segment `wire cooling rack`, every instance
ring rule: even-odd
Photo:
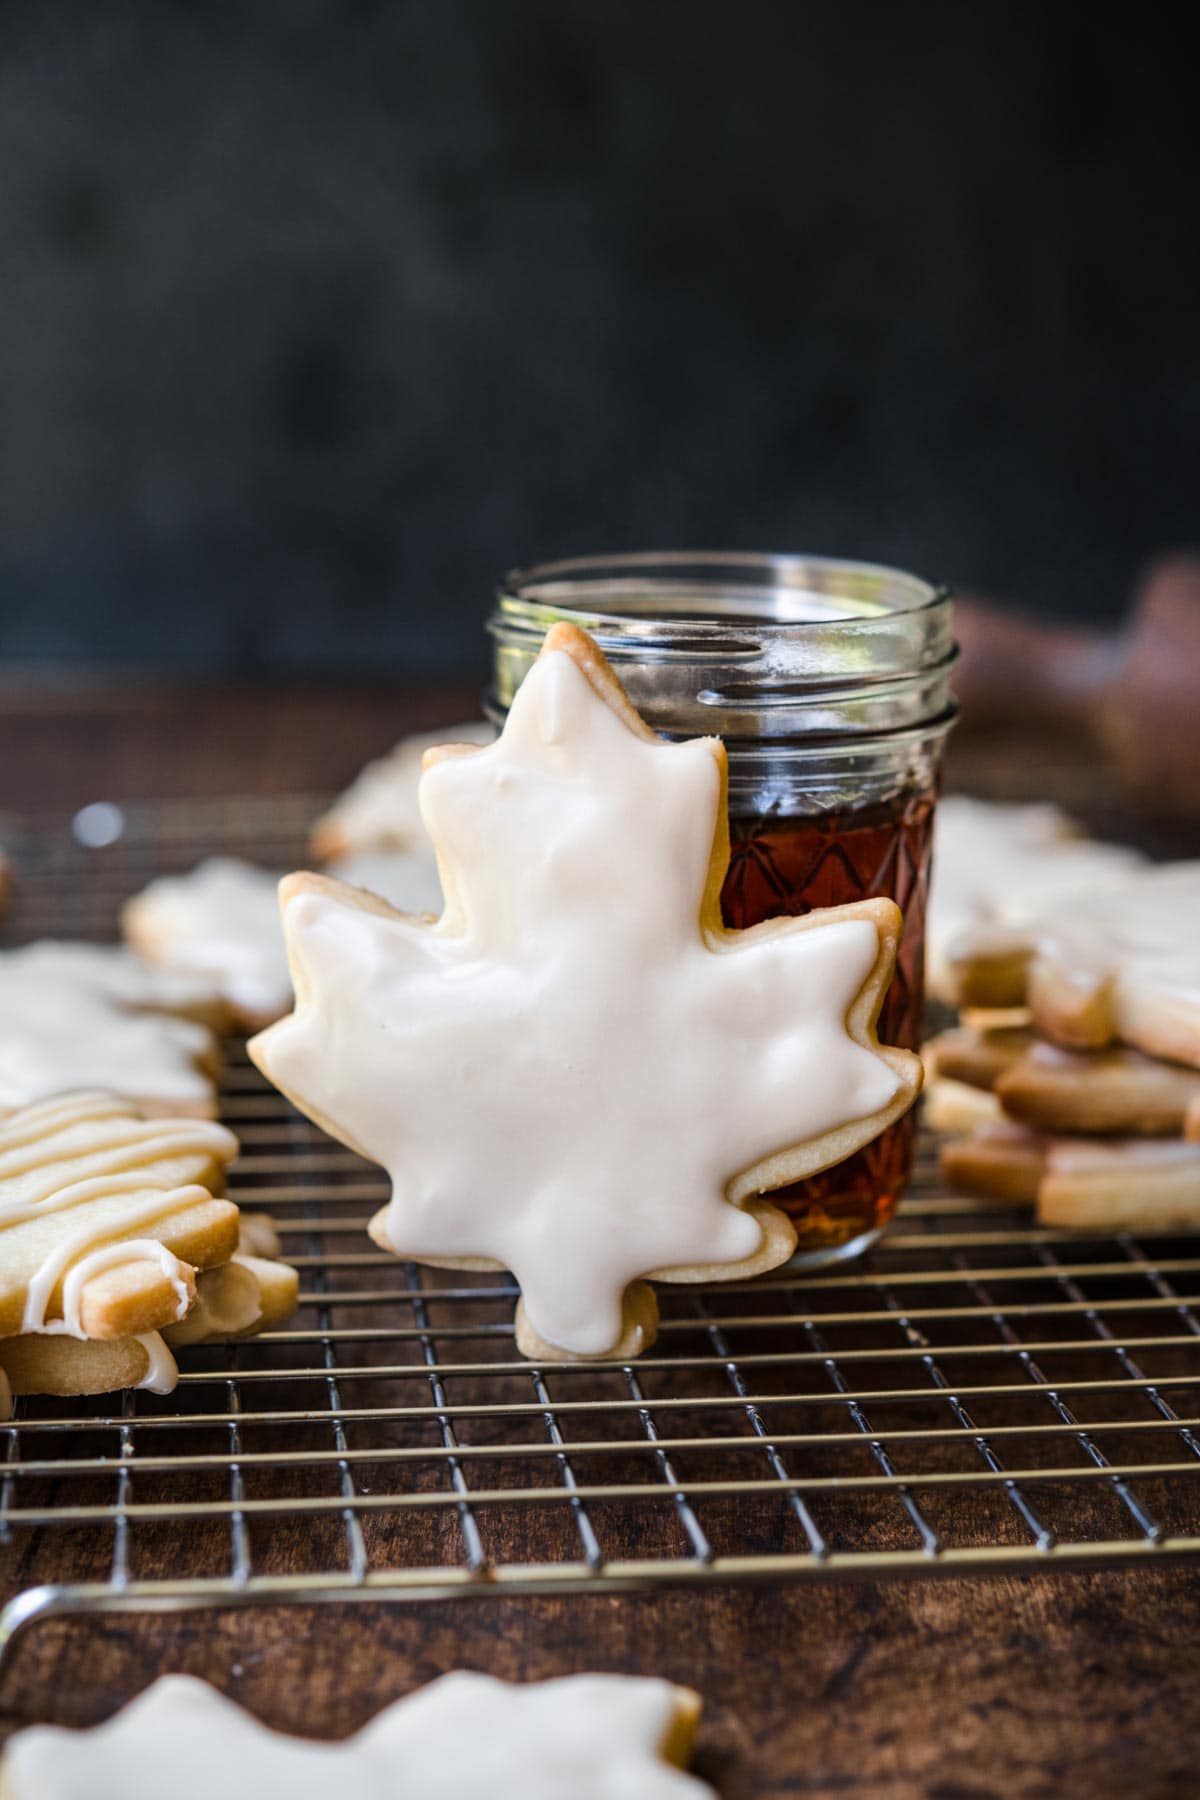
[[[363,1226],[387,1195],[380,1172],[323,1136],[265,1084],[232,1045],[221,1112],[243,1139],[230,1190],[241,1203],[270,1211],[302,1276],[302,1304],[289,1327],[241,1344],[184,1351],[175,1395],[126,1394],[118,1401],[25,1400],[1,1437],[7,1454],[0,1486],[0,1651],[32,1620],[67,1612],[629,1590],[651,1584],[964,1574],[1144,1564],[1200,1552],[1200,1244],[1186,1238],[1074,1237],[938,1189],[933,1144],[923,1142],[914,1193],[882,1246],[844,1273],[661,1290],[662,1332],[654,1351],[634,1364],[531,1365],[515,1353],[509,1280],[413,1268],[374,1250]],[[8,941],[43,933],[110,937],[120,900],[154,874],[221,848],[285,868],[303,861],[305,801],[130,810],[117,843],[88,852],[63,829],[26,831],[10,842],[22,878]]]

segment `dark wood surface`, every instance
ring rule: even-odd
[[[387,1701],[455,1665],[526,1679],[589,1668],[663,1674],[698,1687],[706,1700],[698,1768],[730,1800],[796,1795],[920,1795],[942,1800],[993,1795],[1170,1795],[1196,1792],[1200,1723],[1200,1581],[1177,1569],[1116,1574],[867,1585],[838,1584],[553,1600],[234,1612],[41,1624],[19,1642],[0,1691],[0,1734],[38,1719],[77,1725],[99,1721],[159,1672],[179,1668],[209,1678],[277,1726],[329,1737],[351,1732]],[[472,699],[466,683],[454,691],[242,694],[147,690],[0,692],[0,812],[72,808],[94,798],[327,790],[405,729],[459,716]],[[1017,786],[1030,758],[978,763],[992,789]],[[1085,777],[1065,754],[1039,773],[1063,797]]]

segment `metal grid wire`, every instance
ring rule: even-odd
[[[248,1342],[185,1351],[175,1395],[126,1394],[118,1401],[25,1400],[7,1429],[0,1495],[0,1579],[11,1598],[0,1622],[0,1649],[31,1620],[68,1611],[615,1590],[667,1583],[969,1573],[1157,1562],[1200,1552],[1200,1244],[1186,1238],[1076,1237],[938,1190],[932,1143],[923,1143],[914,1193],[882,1246],[845,1272],[661,1290],[662,1332],[655,1350],[634,1364],[532,1365],[516,1354],[511,1331],[515,1291],[508,1278],[415,1269],[374,1250],[363,1226],[387,1195],[382,1173],[323,1136],[265,1084],[232,1045],[221,1110],[245,1146],[230,1188],[241,1203],[270,1211],[303,1278],[300,1310],[287,1327]],[[152,875],[221,848],[283,867],[302,861],[305,802],[142,808],[110,849],[83,851],[64,830],[27,832],[14,844],[22,879],[8,940],[43,933],[111,936],[119,901]]]

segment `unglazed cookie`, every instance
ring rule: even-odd
[[[716,1800],[711,1788],[682,1772],[690,1754],[701,1703],[694,1692],[658,1679],[584,1674],[525,1686],[506,1684],[485,1675],[459,1671],[388,1707],[360,1732],[339,1744],[298,1739],[274,1732],[204,1683],[183,1675],[164,1676],[104,1725],[83,1733],[37,1726],[11,1738],[0,1771],[0,1800],[141,1800],[160,1791],[172,1800],[284,1800],[500,1800]]]
[[[971,1193],[1016,1204],[1035,1204],[1039,1224],[1082,1230],[1136,1230],[1161,1232],[1200,1226],[1200,1143],[1178,1140],[1056,1138],[1040,1135],[1016,1124],[985,1128],[942,1149],[942,1174],[947,1183]]]
[[[999,1102],[992,1092],[952,1078],[927,1074],[923,1094],[922,1116],[925,1123],[931,1130],[941,1135],[958,1136],[971,1132],[981,1125],[999,1123],[1003,1117]]]
[[[1146,863],[1135,850],[1087,840],[1072,819],[1050,805],[1002,805],[951,795],[940,802],[936,816],[932,879],[926,919],[927,984],[932,995],[953,1004],[960,1000],[953,960],[966,934],[989,930],[995,957],[1002,960],[1005,930],[1022,927],[1049,909],[1086,907],[1096,893],[1118,886]],[[1010,1004],[983,994],[973,1003],[986,1006]]]
[[[215,1112],[215,1078],[219,1064],[217,1044],[212,1032],[193,1018],[171,1016],[165,991],[157,986],[153,998],[130,999],[129,985],[140,986],[145,972],[126,959],[95,958],[89,946],[45,943],[0,955],[0,1114],[75,1089],[103,1087],[125,1095],[145,1111],[180,1113],[210,1118]]]
[[[237,1140],[220,1125],[194,1120],[145,1119],[118,1097],[98,1092],[71,1095],[21,1110],[0,1124],[0,1364],[15,1392],[85,1393],[138,1384],[166,1393],[174,1384],[176,1369],[162,1335],[183,1344],[260,1328],[289,1312],[296,1298],[296,1272],[253,1255],[263,1238],[252,1230],[244,1249],[237,1207],[222,1197],[225,1167],[237,1152]]]
[[[719,895],[728,860],[724,747],[716,738],[669,744],[645,727],[589,637],[565,624],[551,630],[494,746],[431,751],[421,787],[421,808],[437,851],[447,910],[436,924],[399,915],[383,902],[312,874],[289,877],[280,889],[298,1010],[250,1043],[262,1072],[331,1133],[389,1170],[394,1198],[370,1226],[374,1240],[399,1255],[438,1265],[513,1269],[522,1287],[516,1341],[533,1356],[631,1356],[653,1340],[657,1307],[644,1278],[693,1282],[751,1275],[785,1260],[796,1241],[788,1219],[760,1194],[842,1160],[909,1108],[920,1086],[920,1061],[906,1051],[880,1047],[874,1030],[902,927],[897,907],[881,899],[729,933],[721,925]]]
[[[291,1005],[292,991],[278,917],[277,878],[267,871],[240,859],[217,857],[203,862],[186,875],[159,877],[126,904],[121,914],[125,939],[146,959],[177,976],[208,981],[218,988],[238,1026],[253,1031],[285,1013]]]
[[[1037,1038],[1027,1031],[991,1031],[960,1027],[939,1035],[925,1047],[926,1064],[938,1077],[986,1091],[1014,1120],[1053,1134],[1140,1136],[1179,1136],[1192,1110],[1200,1108],[1200,1071],[1123,1048],[1092,1051],[1071,1051]]]
[[[367,765],[333,807],[316,821],[311,834],[311,851],[321,862],[336,859],[358,851],[429,849],[417,799],[424,752],[448,743],[486,745],[494,740],[495,729],[485,721],[473,721],[448,727],[436,733],[409,736],[400,741],[389,754]],[[402,910],[425,910],[405,906]]]

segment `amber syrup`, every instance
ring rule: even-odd
[[[915,1050],[920,1046],[923,1000],[924,926],[935,793],[909,790],[885,804],[803,817],[772,814],[731,819],[731,860],[721,897],[726,925],[741,929],[766,920],[878,896],[894,898],[905,916],[905,929],[894,978],[883,1003],[878,1029],[881,1042]],[[797,1255],[810,1256],[846,1249],[887,1225],[910,1177],[915,1145],[915,1116],[910,1112],[847,1160],[807,1180],[778,1190],[770,1197],[787,1211],[798,1231]]]

